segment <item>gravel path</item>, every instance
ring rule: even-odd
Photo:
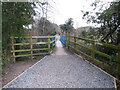
[[[95,67],[91,65],[87,62],[83,60],[79,57],[75,55],[49,55],[42,60],[38,62],[35,66],[30,69],[29,69],[25,72],[19,77],[11,83],[10,84],[5,87],[7,88],[114,88],[114,83],[113,78],[107,75],[106,74]]]
[[[70,55],[71,53],[66,50],[62,47],[58,48],[55,48],[52,54],[50,55]]]

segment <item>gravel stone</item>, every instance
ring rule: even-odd
[[[4,88],[114,88],[114,82],[113,78],[109,76],[103,72],[98,69],[87,62],[83,60],[79,57],[75,55],[49,55],[46,57],[38,63],[33,67],[29,69],[25,72],[19,77],[11,83]]]

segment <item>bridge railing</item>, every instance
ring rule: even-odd
[[[67,36],[67,45],[68,49],[72,49],[72,51],[74,50],[75,52],[87,57],[88,58],[92,60],[94,60],[92,61],[102,66],[103,67],[108,69],[109,67],[109,70],[113,70],[116,75],[120,76],[120,46],[117,46],[108,44],[94,40],[84,38],[73,36]],[[104,47],[106,47],[114,51],[115,51],[116,55],[114,56],[110,55],[107,53],[102,52],[102,50],[98,51],[100,50],[97,50],[97,46]],[[105,57],[101,59],[107,59],[105,60],[100,60],[100,57]],[[109,63],[112,62],[111,61],[115,63],[113,64]],[[98,58],[95,56],[99,56],[99,58]],[[82,49],[84,50],[81,50]]]
[[[16,37],[11,37],[11,46],[12,50],[11,50],[13,61],[15,61],[15,58],[19,57],[30,56],[37,55],[41,55],[50,54],[50,52],[55,46],[55,40],[54,38],[53,40],[54,36],[28,36],[24,37],[18,37],[20,38]],[[21,48],[20,47],[21,46],[25,46],[30,47],[26,49],[25,47],[25,49]],[[21,42],[17,42],[16,43],[17,39],[22,39]],[[38,47],[37,48],[33,46],[37,45]],[[19,47],[19,49],[16,48],[18,45]],[[37,52],[38,53],[35,52],[36,50]],[[22,55],[21,53],[22,51]],[[43,52],[44,51],[46,52]],[[28,53],[25,53],[26,52]]]

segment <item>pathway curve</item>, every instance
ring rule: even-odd
[[[87,62],[83,60],[79,57],[75,55],[70,54],[65,51],[64,48],[56,48],[55,52],[52,54],[47,56],[41,60],[31,68],[26,71],[15,80],[6,86],[4,87],[7,88],[114,88],[114,82],[113,78],[101,71]]]

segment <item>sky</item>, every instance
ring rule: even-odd
[[[52,6],[53,10],[53,13],[49,14],[48,19],[54,23],[59,24],[57,25],[64,24],[67,19],[68,21],[68,18],[73,18],[74,23],[74,27],[76,28],[86,26],[94,26],[94,24],[88,24],[85,22],[87,21],[82,19],[83,13],[80,11],[83,10],[87,11],[92,10],[92,7],[89,5],[95,0],[53,0],[55,3],[52,4],[53,8]],[[112,0],[102,0],[105,2],[110,2],[114,0]]]

